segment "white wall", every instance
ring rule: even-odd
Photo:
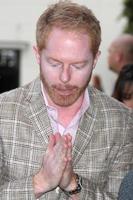
[[[5,41],[25,41],[29,43],[28,47],[22,50],[21,63],[21,80],[20,84],[22,85],[30,81],[37,76],[39,72],[39,68],[36,62],[34,54],[32,47],[35,43],[35,34],[36,22],[41,13],[47,6],[47,5],[57,1],[51,0],[0,0],[0,11],[1,15],[0,20],[0,41],[4,40]],[[102,40],[101,49],[102,53],[98,63],[93,73],[98,73],[102,77],[103,83],[104,88],[107,93],[110,94],[112,89],[112,84],[115,79],[115,75],[108,69],[107,64],[107,55],[108,47],[111,41],[122,32],[123,25],[125,21],[123,20],[118,20],[118,16],[120,15],[122,7],[122,0],[116,0],[118,1],[110,0],[75,0],[75,2],[86,5],[91,9],[92,9],[94,13],[101,22],[102,32]]]

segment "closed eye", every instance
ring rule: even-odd
[[[72,64],[73,67],[77,69],[81,69],[85,67],[86,63],[81,63],[83,64]]]
[[[53,67],[57,67],[62,65],[62,63],[57,60],[49,58],[48,57],[47,62]]]
[[[49,64],[53,67],[56,67],[61,66],[61,63],[51,63]]]

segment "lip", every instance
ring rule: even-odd
[[[71,91],[70,89],[68,90],[69,89],[61,90],[63,89],[59,90],[61,89],[56,89],[56,90],[58,94],[67,96],[72,94],[73,92],[72,88]]]

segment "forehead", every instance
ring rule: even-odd
[[[90,37],[89,37],[87,33],[85,33],[78,31],[66,30],[54,27],[49,34],[48,41],[47,39],[47,44],[49,44],[54,41],[54,42],[58,41],[59,44],[65,41],[67,42],[68,40],[68,42],[72,40],[74,41],[72,42],[81,43],[86,42],[91,43]]]
[[[79,56],[85,56],[90,53],[91,53],[91,41],[88,35],[84,33],[72,31],[64,30],[57,28],[53,28],[49,35],[48,40],[47,38],[46,46],[45,50],[50,53],[58,54],[59,55],[60,53],[60,56],[64,54],[65,55],[74,56],[72,55]]]

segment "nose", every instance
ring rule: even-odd
[[[71,77],[71,70],[69,66],[65,66],[61,69],[60,76],[60,80],[64,83],[66,83],[70,81]]]

